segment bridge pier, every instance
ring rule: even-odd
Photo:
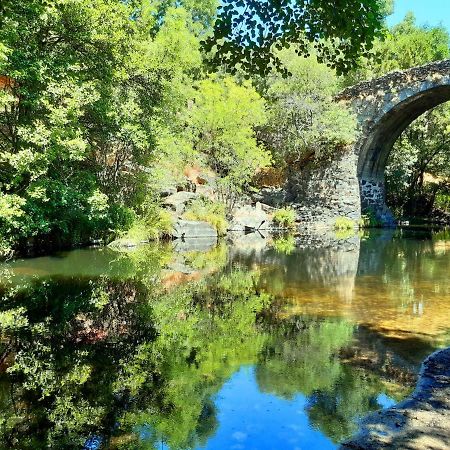
[[[362,214],[373,214],[378,221],[384,226],[395,226],[396,223],[395,218],[390,209],[385,203],[386,196],[385,181],[376,178],[364,177],[364,176],[359,179],[361,206]]]
[[[386,203],[386,193],[384,176],[358,174],[357,168],[358,154],[353,148],[341,153],[326,161],[309,163],[299,171],[295,170],[289,175],[288,194],[288,201],[292,203],[297,213],[297,220],[303,224],[318,227],[332,228],[339,217],[347,217],[358,223],[364,214],[373,216],[382,226],[389,227],[395,226],[396,222],[394,216]]]
[[[360,192],[357,173],[357,155],[351,148],[338,154],[326,161],[316,162],[310,162],[300,170],[293,170],[289,177],[288,189],[288,199],[297,212],[297,220],[303,224],[314,227],[319,227],[333,228],[338,217],[346,217],[358,223],[361,217]]]

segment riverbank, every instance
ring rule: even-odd
[[[413,394],[407,399],[389,409],[369,415],[363,422],[360,431],[357,435],[341,445],[340,450],[401,449],[421,450],[426,449],[445,450],[450,448],[450,346],[449,348],[435,352],[426,359],[422,365],[418,384]]]

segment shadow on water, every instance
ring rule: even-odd
[[[149,245],[128,253],[104,249],[73,251],[53,257],[15,261],[1,266],[0,341],[0,448],[36,449],[40,448],[183,449],[332,448],[356,431],[358,420],[369,412],[389,406],[411,393],[422,358],[435,349],[449,342],[448,309],[450,305],[450,285],[447,276],[450,265],[450,242],[445,235],[413,236],[400,230],[337,239],[327,236],[282,237],[274,240],[260,236],[234,237],[235,243],[194,251],[188,247],[175,253],[171,245]]]

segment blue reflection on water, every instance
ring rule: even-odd
[[[101,448],[103,440],[102,437],[98,436],[92,436],[86,441],[84,445],[83,450],[97,450]]]
[[[377,402],[380,406],[380,407],[384,409],[389,408],[395,405],[396,403],[396,401],[390,397],[383,393],[380,393],[377,397]]]
[[[259,390],[253,367],[243,367],[230,378],[217,395],[215,401],[218,413],[219,428],[215,436],[209,439],[205,449],[216,450],[228,449],[233,450],[312,450],[316,449],[320,450],[335,449],[337,446],[321,432],[312,428],[305,412],[307,398],[299,393],[291,400],[285,400],[270,394],[263,393]]]

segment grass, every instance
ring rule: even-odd
[[[296,213],[292,208],[287,207],[285,208],[281,208],[277,210],[273,213],[272,219],[275,224],[281,228],[290,229],[295,229]]]
[[[334,225],[335,235],[336,239],[346,239],[354,236],[356,233],[357,226],[355,221],[347,217],[337,217]]]
[[[155,241],[167,236],[169,236],[173,229],[173,220],[171,214],[158,206],[155,207],[148,210],[145,216],[136,218],[130,228],[117,239],[110,244],[112,247],[135,246],[141,243],[149,241]]]
[[[337,231],[342,231],[351,230],[355,229],[356,225],[354,221],[351,219],[347,217],[337,217],[333,228]]]

